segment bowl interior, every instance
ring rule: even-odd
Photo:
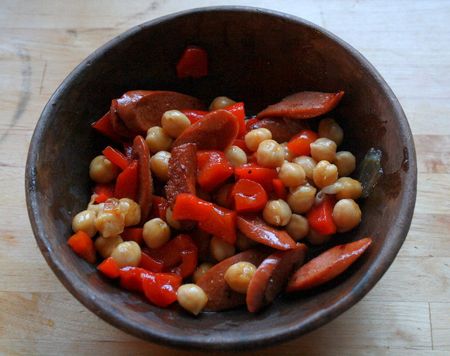
[[[204,348],[220,348],[263,345],[304,333],[330,320],[355,303],[372,287],[390,265],[407,233],[415,201],[416,175],[415,155],[411,134],[405,117],[394,95],[372,67],[354,50],[333,36],[304,21],[287,16],[257,9],[239,8],[217,8],[173,15],[141,25],[116,38],[90,56],[67,78],[48,103],[37,126],[31,146],[27,168],[27,186],[29,213],[38,243],[45,257],[65,286],[92,311],[117,326],[138,336],[165,343]],[[243,309],[219,313],[206,313],[196,319],[176,308],[165,310],[153,307],[138,296],[121,290],[100,276],[93,267],[75,256],[65,243],[71,232],[71,217],[86,207],[90,194],[88,171],[89,162],[106,143],[93,132],[89,125],[108,110],[111,99],[133,89],[165,89],[178,91],[197,96],[207,103],[216,96],[223,95],[245,102],[247,111],[253,113],[289,94],[303,90],[335,91],[344,89],[346,94],[335,115],[345,129],[345,147],[356,153],[358,161],[371,146],[384,151],[383,166],[385,173],[373,194],[362,203],[363,220],[359,228],[333,243],[373,236],[374,245],[345,275],[314,294],[279,298],[271,307],[256,315],[250,314]],[[175,65],[184,48],[192,43],[207,49],[210,61],[210,74],[206,78],[195,80],[180,80],[176,78]]]

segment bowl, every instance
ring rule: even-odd
[[[172,346],[205,349],[231,349],[260,347],[300,336],[328,322],[355,304],[374,286],[392,263],[408,232],[415,204],[417,171],[413,139],[404,113],[394,94],[373,66],[358,52],[336,36],[305,20],[273,11],[243,7],[209,7],[173,14],[137,26],[111,40],[88,57],[66,78],[50,99],[39,119],[30,146],[26,170],[26,185],[28,212],[38,245],[47,262],[64,285],[77,299],[98,316],[124,331],[147,340]],[[382,149],[384,174],[370,197],[362,202],[363,220],[359,227],[333,243],[373,236],[374,244],[344,275],[314,293],[279,298],[268,308],[257,314],[249,314],[244,308],[220,313],[205,313],[196,318],[176,308],[160,309],[151,305],[138,296],[122,290],[106,280],[90,265],[75,255],[65,243],[71,234],[71,217],[86,206],[90,195],[90,185],[87,172],[90,161],[106,143],[93,132],[89,125],[107,111],[111,100],[132,89],[167,89],[191,94],[208,102],[215,96],[224,95],[246,101],[247,112],[253,113],[289,94],[303,90],[332,91],[344,90],[346,93],[336,113],[345,130],[347,148],[356,153],[359,162],[370,147]],[[192,44],[206,48],[210,61],[210,71],[208,77],[195,80],[181,80],[176,77],[175,65],[184,48]]]

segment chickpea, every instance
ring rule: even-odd
[[[337,193],[336,196],[338,200],[345,199],[357,199],[361,196],[362,192],[362,187],[361,183],[357,180],[347,177],[342,177],[337,180],[338,185],[339,183],[339,188]]]
[[[201,312],[208,302],[208,298],[205,292],[200,287],[195,284],[184,284],[178,288],[177,293],[177,300],[180,305],[185,309],[195,315],[197,315]]]
[[[344,134],[343,130],[340,126],[334,119],[330,118],[327,118],[320,121],[318,131],[320,137],[322,137],[327,138],[335,142],[338,147],[341,143],[342,143]]]
[[[91,210],[84,210],[75,215],[72,221],[72,228],[74,232],[83,231],[89,235],[90,237],[94,237],[97,231],[95,225],[96,213]]]
[[[272,225],[277,226],[284,226],[288,224],[292,214],[292,212],[288,204],[282,199],[277,199],[279,200],[274,200],[268,201],[264,208],[263,213],[263,217],[266,222]]]
[[[257,245],[257,242],[248,238],[244,235],[238,231],[237,233],[236,246],[239,251],[244,251],[253,247]]]
[[[166,151],[159,151],[150,158],[150,165],[151,171],[155,174],[158,179],[164,182],[166,182],[168,179],[169,161],[171,157],[171,153]]]
[[[119,173],[119,169],[110,161],[103,155],[99,155],[92,160],[90,164],[89,171],[90,178],[94,181],[98,183],[108,183],[112,181],[116,178]]]
[[[161,151],[168,151],[171,146],[173,141],[171,137],[164,131],[162,127],[155,126],[148,129],[146,138],[145,140],[148,146],[151,153],[155,153]]]
[[[134,267],[138,266],[141,258],[141,249],[139,245],[134,241],[126,241],[118,244],[111,254],[111,256],[117,263],[120,268],[130,266]]]
[[[166,222],[159,218],[155,218],[146,222],[143,227],[143,237],[144,241],[149,248],[156,248],[160,247],[166,243],[170,238],[170,228]]]
[[[316,166],[313,171],[313,179],[314,183],[318,188],[322,188],[332,184],[337,181],[338,175],[338,171],[336,166],[325,160],[319,162]]]
[[[351,230],[359,224],[361,220],[361,211],[357,203],[352,199],[340,199],[335,205],[333,211],[333,219],[336,225],[339,232],[345,232]]]
[[[326,160],[331,162],[335,160],[337,146],[335,142],[327,138],[318,138],[317,140],[310,144],[312,158],[317,161]]]
[[[334,162],[338,169],[339,176],[342,177],[348,176],[355,170],[356,166],[356,159],[354,155],[350,152],[346,151],[341,151],[336,153],[336,156]]]
[[[256,271],[256,266],[251,263],[247,262],[239,262],[230,266],[226,271],[224,275],[224,278],[229,287],[235,291],[242,294],[246,294],[251,279]]]
[[[136,225],[140,222],[141,218],[141,210],[140,206],[136,202],[131,199],[127,198],[123,198],[119,200],[119,209],[124,215],[124,223],[126,227]]]
[[[308,233],[309,231],[309,225],[308,221],[304,216],[296,214],[292,214],[291,218],[286,228],[287,233],[296,241],[303,239]]]
[[[304,184],[292,190],[288,196],[287,202],[293,212],[301,214],[307,212],[313,205],[315,200],[316,188],[308,184]]]
[[[285,161],[282,165],[278,174],[281,180],[285,186],[290,187],[295,187],[305,183],[306,178],[304,169],[298,164]]]
[[[221,96],[217,97],[212,101],[210,105],[209,110],[212,111],[225,108],[236,103],[235,101],[225,96]]]
[[[312,157],[306,156],[300,156],[293,159],[293,162],[301,166],[304,170],[306,177],[311,180],[313,179],[313,170],[315,167],[317,163]]]
[[[213,236],[210,242],[210,252],[213,258],[217,260],[217,261],[221,261],[225,259],[234,255],[235,253],[235,247],[231,244],[230,244],[215,236]]]
[[[94,212],[96,216],[97,216],[99,212],[103,211],[104,207],[104,203],[96,204],[95,205],[94,200],[93,198],[95,198],[96,194],[95,193],[93,194],[91,200],[88,205],[86,210]]]
[[[333,235],[324,235],[320,234],[314,230],[312,229],[311,228],[307,236],[307,240],[313,245],[320,245],[324,244],[330,240],[332,236]]]
[[[116,236],[122,233],[124,229],[125,225],[125,220],[123,215],[117,210],[112,211],[104,211],[99,213],[95,221],[95,226],[102,236],[106,238]]]
[[[168,207],[166,211],[166,221],[170,227],[171,227],[177,230],[181,229],[181,225],[179,221],[172,218],[172,208]]]
[[[239,147],[233,145],[229,147],[224,152],[226,157],[231,164],[232,166],[236,167],[247,163],[247,157],[246,153]]]
[[[250,131],[246,134],[244,138],[245,142],[246,145],[249,150],[254,152],[258,150],[259,144],[265,140],[270,140],[272,137],[272,132],[265,128],[259,128]]]
[[[279,167],[283,164],[284,160],[284,155],[285,157],[284,151],[280,144],[273,140],[264,140],[259,145],[256,153],[256,157],[258,164],[264,167],[273,168]]]
[[[98,252],[103,258],[107,258],[110,257],[113,251],[119,244],[123,242],[123,240],[120,236],[116,236],[107,238],[100,236],[94,242],[95,247]]]
[[[295,154],[291,152],[287,146],[288,143],[286,142],[282,142],[281,145],[284,151],[285,155],[285,160],[290,162],[291,161],[294,159],[295,155]]]
[[[213,264],[206,262],[204,262],[197,267],[193,275],[193,281],[196,283],[213,265]]]
[[[186,115],[180,111],[176,110],[169,110],[164,113],[161,119],[161,125],[163,129],[166,134],[173,138],[177,138],[181,133],[191,125],[190,121]]]

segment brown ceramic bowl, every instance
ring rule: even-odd
[[[36,127],[29,151],[26,174],[26,184],[28,211],[37,242],[49,265],[68,290],[90,310],[105,320],[127,332],[147,340],[174,346],[207,349],[232,349],[258,347],[298,337],[328,322],[355,304],[373,287],[393,261],[407,234],[413,214],[416,192],[416,160],[412,135],[402,108],[391,90],[375,69],[353,48],[332,34],[302,19],[262,9],[239,7],[218,7],[201,9],[174,14],[139,25],[112,40],[84,60],[64,81],[47,104]],[[356,153],[358,161],[371,146],[379,148],[384,152],[383,165],[385,173],[372,195],[362,202],[363,220],[359,227],[333,244],[359,239],[364,236],[373,236],[374,243],[361,259],[341,277],[312,294],[281,297],[260,314],[249,314],[244,308],[220,313],[206,313],[196,318],[176,308],[159,309],[146,302],[140,297],[118,288],[98,274],[95,268],[76,256],[65,243],[71,232],[71,217],[85,207],[90,197],[90,183],[87,175],[89,162],[105,144],[90,128],[90,124],[108,110],[110,101],[130,89],[170,89],[195,95],[209,102],[214,96],[225,95],[245,101],[249,112],[253,113],[289,94],[303,90],[335,91],[344,89],[346,94],[336,113],[344,126],[347,147]],[[206,79],[178,81],[175,72],[175,65],[185,45],[197,44],[209,51],[210,73]]]

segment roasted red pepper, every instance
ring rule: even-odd
[[[96,195],[95,200],[96,203],[102,203],[106,201],[108,199],[114,197],[114,186],[111,184],[103,184],[99,183],[94,187],[93,191]]]
[[[127,168],[129,163],[128,159],[127,158],[124,154],[108,145],[102,152],[105,157],[114,164],[123,170]]]
[[[235,174],[236,180],[243,179],[248,179],[256,182],[262,185],[268,194],[272,191],[273,187],[273,179],[279,178],[275,169],[261,167],[257,165],[252,163],[253,164],[248,164],[240,166],[235,168]]]
[[[277,178],[272,180],[273,184],[273,186],[274,194],[277,199],[281,199],[286,200],[287,198],[287,193],[286,188],[282,181],[279,179]]]
[[[125,241],[134,241],[140,245],[143,243],[143,228],[135,227],[126,227],[122,233],[121,236]]]
[[[137,161],[132,161],[118,176],[116,182],[114,193],[115,198],[129,198],[136,201],[137,197],[138,187],[138,165]]]
[[[143,268],[151,272],[162,272],[164,268],[164,263],[151,257],[146,253],[142,251],[141,255],[141,259],[139,265],[139,267]]]
[[[234,199],[235,205],[235,210],[239,213],[257,212],[263,210],[267,202],[268,198],[267,194],[265,190],[262,185],[254,181],[246,179],[240,179],[235,184],[231,193]]]
[[[112,125],[110,111],[108,111],[105,115],[95,122],[90,125],[96,130],[96,131],[116,142],[121,142],[122,140],[120,136],[115,132],[113,127]]]
[[[330,235],[336,233],[336,226],[333,220],[332,212],[335,204],[335,200],[333,196],[328,196],[316,205],[311,208],[307,215],[308,222],[310,227],[320,234],[325,235]]]
[[[311,130],[302,130],[289,141],[287,145],[288,149],[297,156],[304,155],[310,155],[310,144],[314,142],[318,137],[317,133]]]
[[[120,269],[119,275],[120,279],[120,286],[125,289],[132,291],[136,291],[141,292],[143,291],[142,283],[142,279],[141,275],[147,273],[151,273],[146,270],[142,268],[136,267],[125,267]]]
[[[197,154],[197,181],[200,187],[206,192],[210,192],[219,186],[233,174],[233,168],[222,151],[199,151]]]
[[[96,259],[96,253],[93,241],[88,234],[80,230],[74,234],[68,239],[67,243],[72,249],[75,253],[85,260],[90,263],[95,263]]]
[[[176,66],[176,69],[178,78],[186,78],[190,77],[195,78],[205,77],[208,73],[208,57],[207,52],[203,49],[199,47],[195,46],[188,46],[184,51]]]
[[[188,118],[190,120],[191,124],[193,124],[198,121],[202,119],[208,113],[207,111],[197,110],[191,110],[185,109],[187,110],[181,110],[181,112],[185,114]]]
[[[157,217],[165,221],[166,219],[166,212],[169,206],[169,204],[167,200],[163,197],[153,195],[152,200],[152,209],[150,215],[153,218]]]
[[[111,257],[109,257],[97,266],[97,269],[110,279],[118,278],[120,274],[120,269],[116,261]]]
[[[235,115],[238,120],[239,127],[238,136],[239,137],[243,137],[247,132],[245,120],[245,116],[246,116],[245,112],[244,103],[243,102],[240,102],[233,104],[224,108],[226,110],[230,112]]]
[[[182,280],[180,276],[172,274],[158,273],[144,273],[141,275],[142,281],[142,285],[143,291],[147,299],[151,302],[157,306],[162,307],[166,307],[168,306],[177,300],[177,290],[181,284]]]

